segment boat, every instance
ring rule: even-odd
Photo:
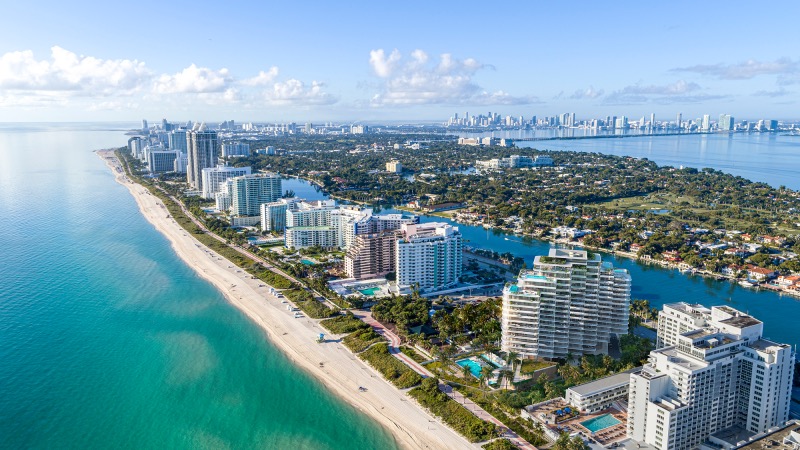
[[[756,283],[752,282],[748,280],[742,280],[737,283],[741,286],[751,288],[757,287],[759,285]]]

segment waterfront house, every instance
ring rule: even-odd
[[[779,274],[775,271],[767,269],[752,265],[747,265],[747,271],[748,279],[762,281],[769,279],[775,278]]]

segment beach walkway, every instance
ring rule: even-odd
[[[455,390],[451,386],[444,383],[439,383],[439,389],[451,398],[462,405],[469,411],[482,420],[492,423],[504,430],[502,436],[510,441],[520,449],[533,450],[538,449],[506,426],[498,419],[493,416],[463,394]],[[377,333],[385,337],[389,340],[389,350],[392,355],[410,367],[419,374],[424,377],[432,377],[435,375],[423,367],[423,366],[401,351],[399,347],[401,343],[401,338],[373,318],[371,312],[367,311],[353,311],[354,315],[373,327]]]

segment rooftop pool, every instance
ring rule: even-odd
[[[604,429],[622,423],[610,414],[605,414],[579,423],[593,433],[595,433]]]

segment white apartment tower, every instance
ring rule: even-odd
[[[762,337],[763,323],[728,306],[704,308],[682,303],[665,306],[660,317],[669,318],[670,325],[659,329],[659,342],[670,342],[675,344],[651,352],[649,360],[640,373],[632,374],[629,390],[628,437],[663,450],[686,450],[695,448],[713,434],[732,427],[751,435],[762,433],[775,426],[784,424],[788,419],[795,354],[789,345],[772,342]],[[690,331],[680,331],[692,323],[700,324]]]
[[[252,217],[258,217],[260,221],[260,205],[277,201],[282,196],[281,185],[281,179],[279,175],[274,173],[258,173],[256,174],[239,176],[231,179],[231,215],[235,216]]]
[[[187,152],[188,156],[187,175],[187,181],[195,190],[203,190],[202,175],[202,169],[214,167],[217,163],[218,155],[217,135],[216,131],[211,130],[207,130],[205,124],[195,126],[193,130],[187,133]]]
[[[416,286],[420,291],[434,291],[452,286],[458,282],[462,272],[462,254],[463,240],[458,228],[445,223],[433,222],[421,224],[406,223],[401,226],[402,238],[397,241],[396,256],[397,286],[402,289]]]
[[[629,313],[631,278],[626,269],[615,269],[609,262],[602,262],[600,256],[581,250],[551,249],[548,256],[536,256],[531,270],[522,270],[516,284],[504,288],[502,315],[502,351],[515,352],[523,357],[564,358],[569,354],[576,356],[607,353],[611,336],[627,334]]]
[[[201,170],[202,190],[202,197],[208,199],[215,198],[215,194],[220,193],[221,186],[226,180],[237,177],[251,174],[251,167],[234,167],[221,164],[215,167],[205,168]]]

